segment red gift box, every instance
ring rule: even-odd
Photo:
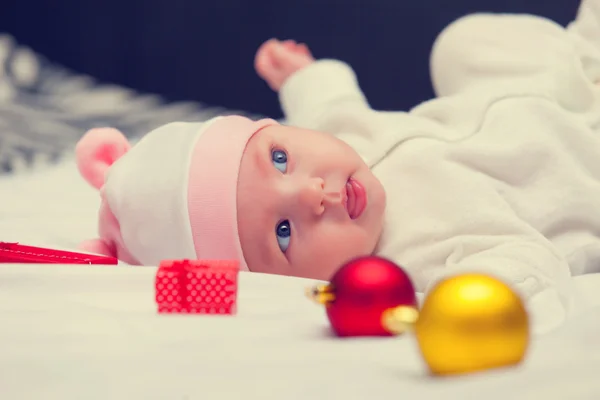
[[[210,314],[236,314],[237,280],[239,269],[239,261],[235,260],[165,260],[160,263],[155,280],[155,299],[158,305],[158,313],[187,313]]]
[[[58,250],[31,246],[22,245],[18,243],[0,242],[0,263],[42,263],[65,264],[92,264],[113,265],[118,264],[117,258],[97,255]]]

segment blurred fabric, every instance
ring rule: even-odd
[[[85,132],[91,128],[109,126],[119,129],[131,140],[135,140],[156,127],[174,121],[205,121],[217,115],[240,114],[253,118],[258,117],[241,111],[211,106],[201,102],[183,101],[169,102],[162,96],[136,91],[120,85],[99,82],[92,77],[72,71],[43,57],[34,50],[17,42],[12,36],[0,33],[0,177],[28,171],[53,164],[72,154],[77,142]]]

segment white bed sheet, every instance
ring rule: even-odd
[[[576,313],[555,329],[535,338],[526,361],[521,367],[450,379],[436,379],[428,376],[411,337],[384,339],[335,339],[329,336],[324,311],[303,298],[303,288],[312,282],[296,278],[240,273],[239,312],[235,317],[182,316],[163,316],[156,313],[153,292],[154,267],[109,267],[0,264],[0,399],[308,399],[364,399],[379,398],[458,399],[485,397],[489,399],[521,399],[537,397],[548,399],[600,399],[600,349],[600,274],[575,278],[573,282],[579,294]],[[95,236],[98,194],[81,180],[72,162],[68,162],[31,175],[0,178],[0,240],[17,241],[29,244],[72,249],[83,239]],[[542,296],[536,301],[543,306],[546,299]]]

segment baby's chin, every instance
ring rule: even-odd
[[[318,280],[329,281],[338,270],[346,264],[352,260],[358,257],[371,255],[373,253],[365,253],[361,254],[358,254],[348,258],[347,260],[334,264],[327,266],[321,265],[318,270],[310,271],[306,271],[295,276],[302,278]]]
[[[371,251],[349,254],[345,257],[341,258],[336,261],[324,262],[320,262],[317,260],[312,260],[305,265],[297,265],[287,266],[287,268],[275,268],[268,271],[263,270],[259,267],[255,268],[249,267],[250,271],[277,275],[301,278],[327,281],[331,279],[335,272],[347,263],[356,258],[363,256],[373,255],[375,250],[373,245]]]

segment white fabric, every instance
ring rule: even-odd
[[[188,187],[190,160],[196,144],[203,133],[218,117],[204,123],[173,122],[156,129],[142,138],[125,156],[118,160],[109,170],[103,190],[110,208],[119,222],[124,243],[131,254],[142,264],[154,265],[165,259],[180,258],[192,259],[196,257],[188,209]]]
[[[437,380],[427,375],[412,338],[337,340],[329,336],[324,310],[304,298],[303,289],[314,282],[307,280],[249,273],[240,273],[238,301],[239,313],[234,317],[169,317],[156,315],[153,294],[154,267],[19,265],[0,264],[0,391],[2,399],[75,399],[98,400],[126,398],[130,400],[195,399],[293,400],[324,399],[412,398],[422,400],[485,398],[491,400],[542,398],[546,400],[595,399],[600,394],[598,338],[600,334],[600,274],[583,276],[572,279],[580,298],[576,310],[566,322],[553,331],[534,339],[525,364],[515,369],[501,370],[461,378]],[[96,236],[99,196],[79,176],[73,160],[39,173],[0,179],[0,240],[17,241],[27,244],[73,249],[84,239]],[[538,309],[550,312],[553,293],[550,289],[535,297]]]
[[[527,298],[534,309],[540,304],[536,296],[550,287],[553,293],[552,312],[545,307],[537,311],[541,325],[549,327],[560,323],[576,300],[569,276],[600,271],[600,88],[596,83],[600,76],[600,43],[577,34],[578,20],[567,30],[548,20],[528,15],[491,15],[481,14],[459,20],[446,29],[437,40],[432,55],[432,74],[439,97],[408,112],[378,112],[369,107],[349,66],[336,61],[321,61],[301,71],[288,80],[281,93],[281,100],[290,123],[330,132],[345,140],[361,154],[382,182],[388,195],[386,225],[378,253],[400,263],[409,270],[419,290],[425,291],[440,278],[463,271],[484,271],[507,280]],[[598,0],[585,0],[579,16],[589,35],[600,30]]]
[[[424,400],[485,398],[491,400],[542,398],[547,400],[596,399],[600,393],[600,352],[596,349],[600,326],[600,275],[589,275],[577,282],[578,289],[595,300],[593,305],[563,328],[534,341],[524,364],[517,367],[450,379],[438,379],[428,376],[412,337],[337,340],[330,336],[323,309],[304,298],[303,289],[312,282],[296,278],[272,276],[244,272],[240,274],[238,299],[239,309],[237,316],[165,316],[157,314],[153,297],[154,267],[97,267],[0,265],[0,344],[0,386],[5,399],[128,399],[132,400],[171,399],[239,399],[252,400],[361,399],[408,398]]]

